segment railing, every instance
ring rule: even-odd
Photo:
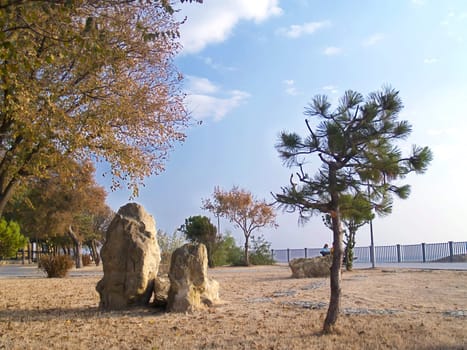
[[[380,263],[423,262],[455,262],[457,256],[463,255],[467,255],[467,242],[454,242],[450,241],[445,243],[424,243],[412,245],[375,246],[375,262]],[[309,258],[319,256],[321,248],[305,248],[301,249],[273,249],[271,253],[276,262],[288,262],[296,258]],[[354,256],[357,258],[355,263],[371,263],[370,256],[371,247],[354,247]]]

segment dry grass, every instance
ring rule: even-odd
[[[97,307],[99,300],[95,287],[99,277],[69,277],[62,279],[32,278],[0,279],[0,349],[242,349],[467,349],[467,271],[357,270],[343,275],[343,289],[342,308],[345,312],[340,316],[336,334],[322,336],[320,332],[326,309],[303,308],[329,301],[329,283],[326,278],[306,279],[291,279],[289,267],[280,266],[241,268],[218,268],[210,271],[210,275],[220,282],[222,303],[208,310],[191,314],[169,314],[153,308],[101,313]],[[458,311],[457,317],[445,312]]]

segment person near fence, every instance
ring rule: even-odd
[[[320,251],[320,253],[323,257],[324,256],[330,255],[331,252],[327,243],[326,243]]]

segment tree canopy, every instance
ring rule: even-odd
[[[413,146],[411,154],[404,157],[396,142],[407,138],[412,131],[409,122],[398,120],[398,116],[403,107],[399,92],[388,86],[371,93],[365,99],[361,93],[349,90],[340,98],[337,108],[332,111],[327,96],[321,95],[315,96],[305,110],[305,116],[316,119],[315,129],[310,119],[305,120],[308,136],[302,137],[296,133],[282,132],[276,147],[286,166],[299,168],[297,172],[290,177],[289,185],[283,187],[282,192],[274,195],[279,206],[288,211],[297,211],[303,220],[307,220],[314,214],[322,213],[331,215],[334,244],[333,264],[331,270],[331,298],[323,329],[326,333],[331,331],[337,320],[340,307],[342,253],[342,229],[341,224],[343,195],[349,194],[354,196],[367,193],[368,187],[370,194],[367,199],[371,207],[379,213],[386,212],[392,204],[392,195],[404,199],[408,197],[411,188],[406,184],[401,185],[399,181],[411,172],[420,173],[425,172],[432,158],[432,153],[428,147]],[[321,165],[314,176],[310,176],[307,171],[310,162],[307,158],[315,155]]]
[[[245,265],[249,265],[249,257],[248,253],[249,247],[249,240],[253,231],[265,227],[276,227],[276,214],[274,208],[266,203],[264,200],[259,200],[254,197],[251,192],[235,186],[229,191],[222,190],[218,187],[214,188],[213,199],[203,199],[203,209],[207,210],[215,215],[219,215],[226,218],[236,226],[241,229],[245,237],[244,252],[244,261]]]
[[[213,258],[213,251],[215,247],[217,240],[217,230],[208,217],[199,215],[197,216],[192,216],[186,219],[185,218],[185,223],[181,226],[179,230],[185,234],[186,238],[192,242],[201,243],[205,245],[207,249],[208,257],[208,263],[209,267],[214,267]]]
[[[81,1],[16,1],[2,2],[0,13],[0,215],[17,184],[30,177],[40,177],[50,169],[64,166],[64,159],[104,161],[110,164],[109,175],[115,188],[126,184],[135,194],[144,177],[162,171],[169,151],[175,142],[185,140],[184,129],[187,125],[188,116],[183,104],[184,95],[181,91],[181,76],[174,67],[173,58],[180,48],[177,38],[179,24],[167,10],[168,1],[141,1],[85,0]]]
[[[12,257],[16,253],[19,248],[24,248],[28,241],[26,237],[20,233],[20,227],[17,222],[12,221],[8,221],[4,218],[0,218],[0,259],[4,258],[8,258]]]

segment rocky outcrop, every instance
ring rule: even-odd
[[[167,303],[168,295],[170,287],[170,281],[167,274],[163,275],[160,275],[156,277],[154,285],[154,306],[161,307],[166,307]]]
[[[304,258],[294,259],[288,263],[292,271],[292,277],[295,278],[320,277],[325,277],[330,275],[330,270],[332,263],[332,258],[331,254],[326,256],[320,256],[312,258]]]
[[[167,307],[168,311],[179,312],[188,312],[204,308],[210,306],[219,301],[219,285],[217,281],[208,278],[207,273],[207,267],[208,263],[206,247],[202,244],[187,244],[175,250],[172,255],[169,274],[170,284]]]
[[[156,236],[156,228],[154,219],[142,206],[135,203],[130,203],[121,207],[106,232],[106,240],[101,251],[103,265],[104,277],[98,282],[96,289],[100,296],[100,307],[104,309],[120,309],[132,306],[148,304],[153,293],[154,287],[154,281],[157,275],[160,259],[160,251]]]

